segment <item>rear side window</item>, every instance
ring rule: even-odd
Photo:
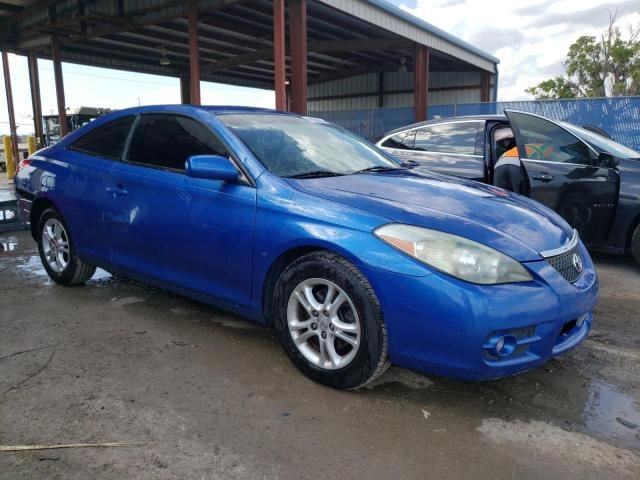
[[[482,122],[477,122],[463,122],[439,124],[427,126],[417,130],[415,139],[414,150],[420,151],[472,155],[476,153],[477,134]]]
[[[207,127],[190,118],[178,115],[156,114],[141,115],[131,140],[126,161],[170,170],[184,171],[187,158],[193,155],[209,154],[226,155],[226,150],[222,144]]]
[[[70,149],[81,151],[88,154],[104,158],[116,160],[121,159],[126,140],[135,117],[131,116],[126,116],[107,123],[93,130],[79,138],[70,145]]]

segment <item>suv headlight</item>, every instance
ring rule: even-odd
[[[528,272],[518,261],[482,244],[454,235],[434,230],[403,224],[390,224],[377,228],[373,233],[380,239],[428,265],[460,279],[477,284],[494,284],[532,281],[532,277]]]

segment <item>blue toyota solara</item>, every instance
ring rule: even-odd
[[[411,165],[399,164],[382,151],[346,131],[321,120],[266,110],[227,107],[157,106],[121,110],[94,121],[21,163],[15,182],[22,214],[31,227],[44,267],[55,282],[64,285],[81,284],[92,276],[97,266],[225,308],[274,327],[288,356],[303,373],[320,383],[343,389],[359,388],[376,378],[392,363],[420,371],[471,380],[495,378],[531,369],[579,344],[590,331],[598,290],[597,276],[592,262],[577,234],[556,213],[528,199],[486,185],[445,176],[412,172]]]

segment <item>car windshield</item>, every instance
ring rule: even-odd
[[[568,130],[589,143],[601,152],[605,152],[619,158],[640,158],[640,153],[610,139],[596,133],[566,122],[557,122]]]
[[[352,174],[361,171],[380,171],[401,168],[398,164],[380,150],[350,132],[319,119],[277,114],[224,114],[217,117],[242,140],[270,172],[282,177],[310,178],[315,177]]]

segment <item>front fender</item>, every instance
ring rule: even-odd
[[[274,181],[273,177],[263,175],[259,180],[260,184],[269,183],[269,185],[258,185],[258,201],[255,232],[255,247],[253,300],[261,302],[263,288],[272,265],[286,253],[293,250],[323,249],[331,251],[347,259],[362,270],[368,270],[372,268],[415,277],[423,277],[432,273],[428,267],[393,248],[373,235],[372,231],[379,226],[389,222],[386,218],[304,193],[291,188],[282,182]]]

